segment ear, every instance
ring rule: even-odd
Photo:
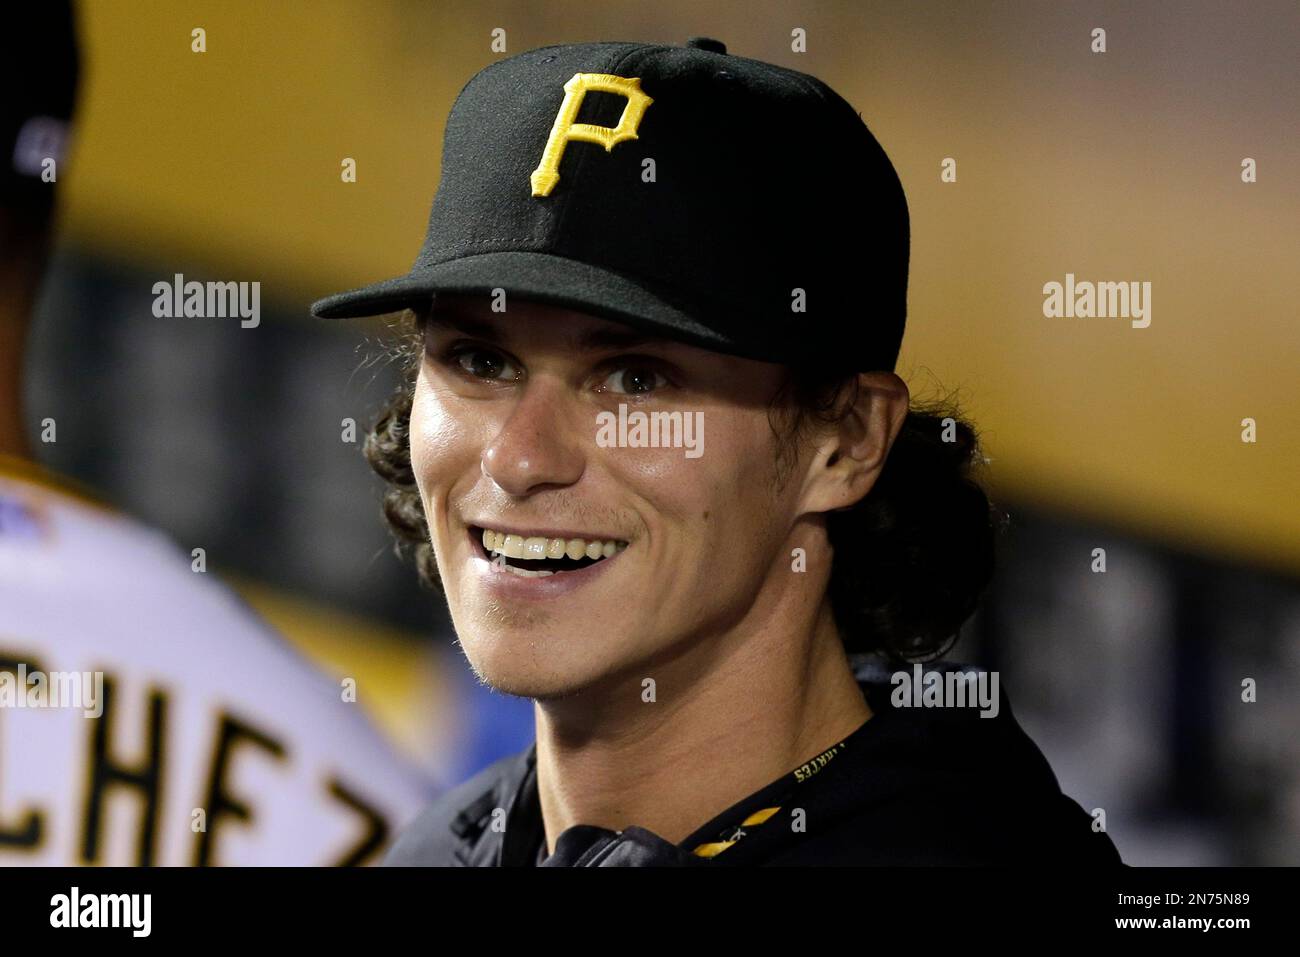
[[[902,379],[892,372],[859,373],[857,398],[837,423],[818,438],[811,465],[805,478],[801,513],[818,513],[851,507],[865,497],[877,480],[887,456],[905,421],[910,402],[910,392]]]

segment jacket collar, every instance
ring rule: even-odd
[[[490,788],[460,810],[452,820],[450,827],[458,840],[455,856],[461,864],[474,867],[527,866],[532,863],[527,855],[535,852],[543,832],[536,783],[536,741],[507,763]]]
[[[545,837],[536,777],[536,741],[506,763],[492,787],[458,812],[450,826],[459,843],[454,855],[466,866],[534,866]],[[751,833],[785,802],[794,787],[801,783],[809,765],[802,766],[737,803],[697,829],[679,845],[680,857],[713,858],[735,845],[746,833]],[[857,752],[865,735],[877,734],[894,710],[887,706],[890,667],[870,656],[854,656],[854,671],[860,687],[876,714],[844,740],[811,760],[820,767],[832,764],[842,768],[846,761],[833,762],[847,744]],[[925,671],[957,667],[947,661],[926,664]],[[632,844],[648,832],[630,828]],[[853,797],[845,794],[834,802],[838,804]]]
[[[838,743],[799,768],[741,800],[700,827],[676,846],[636,826],[619,833],[584,825],[573,826],[557,837],[556,856],[565,858],[565,863],[601,859],[603,864],[632,860],[650,864],[698,864],[716,857],[768,819],[784,802],[815,765],[820,771],[845,749],[845,742]],[[458,860],[468,866],[535,867],[543,857],[544,827],[541,813],[536,770],[536,741],[509,762],[493,786],[456,815],[450,827],[461,842],[455,853]],[[871,718],[844,740],[850,743],[860,738],[878,717]]]

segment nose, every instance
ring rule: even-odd
[[[549,488],[570,486],[578,481],[585,467],[585,459],[573,416],[563,412],[564,400],[562,387],[557,383],[549,383],[539,377],[529,382],[484,450],[481,459],[482,473],[509,495],[521,497]],[[592,435],[595,428],[593,415]]]

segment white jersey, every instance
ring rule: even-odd
[[[389,841],[434,795],[434,784],[403,762],[359,710],[346,686],[317,671],[211,575],[194,571],[194,562],[163,535],[79,495],[30,466],[0,459],[0,864],[319,865],[377,862]]]

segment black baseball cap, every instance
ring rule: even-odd
[[[507,307],[513,297],[565,306],[725,353],[781,363],[812,360],[863,371],[894,368],[905,323],[909,235],[908,207],[896,170],[857,112],[822,81],[800,72],[730,54],[717,39],[691,38],[684,47],[626,42],[603,42],[538,48],[494,63],[474,76],[456,98],[445,131],[441,175],[424,242],[409,274],[319,300],[311,309],[319,318],[373,315],[428,304],[435,293],[506,293]]]

